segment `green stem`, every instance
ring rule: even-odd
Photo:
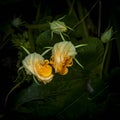
[[[112,42],[109,42],[108,50],[106,58],[104,65],[104,69],[103,73],[106,74],[108,72],[110,63],[111,52],[112,48]]]
[[[89,44],[79,44],[81,45],[76,45],[75,48],[84,47],[82,46],[87,46]]]
[[[43,23],[45,24],[39,24],[27,25],[25,26],[29,29],[40,29],[44,30],[48,28],[49,28],[49,24],[47,23]]]
[[[75,0],[71,1],[73,2],[71,4],[70,0],[67,0],[68,8],[69,6],[69,11],[68,15],[71,15],[73,13],[76,17],[76,11],[75,13],[74,6]]]
[[[36,23],[38,23],[40,19],[40,6],[41,8],[40,3],[37,10],[37,12],[35,22]]]
[[[14,34],[14,30],[10,28],[6,31],[6,34],[0,42],[0,50],[6,45],[9,40],[8,38],[9,36]]]
[[[43,56],[49,52],[52,48],[50,48],[46,50],[40,55]]]
[[[60,35],[63,41],[65,41],[65,40],[61,32],[60,31]]]
[[[21,46],[25,52],[29,55],[31,53],[23,46]]]
[[[78,0],[77,2],[78,8],[77,6],[79,17],[80,19],[84,18],[84,12],[81,4]],[[88,37],[88,32],[85,21],[83,20],[81,24],[82,24],[85,35],[85,37]]]
[[[99,2],[99,12],[98,25],[98,37],[100,37],[100,32],[101,34],[100,30],[101,32],[101,0]]]
[[[78,23],[73,26],[73,30],[75,28],[87,18],[91,12],[95,7],[99,0],[97,0],[93,6],[91,8],[87,14],[79,21],[78,22]]]
[[[18,83],[10,90],[5,99],[4,106],[6,106],[8,99],[9,95],[18,87],[25,81],[23,79],[22,81]]]
[[[35,77],[33,74],[33,79],[37,85],[41,85]]]
[[[103,57],[102,63],[101,66],[101,78],[104,72],[103,70],[106,59],[106,57],[108,53],[109,45],[109,43],[110,42],[106,43],[105,51]],[[106,67],[108,67],[107,65]]]
[[[29,29],[28,31],[29,41],[31,49],[31,52],[34,52],[35,51],[35,47],[33,39],[31,30]]]
[[[74,58],[75,62],[83,69],[84,69],[84,66],[81,64],[80,63],[76,58]]]

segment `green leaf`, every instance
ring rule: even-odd
[[[93,37],[89,37],[84,39],[83,39],[81,43],[82,44],[88,44],[87,46],[81,47],[77,49],[78,54],[77,57],[78,61],[80,61],[80,62],[84,67],[84,68],[89,70],[93,69],[102,63],[104,51],[104,48],[102,42],[97,38]]]
[[[47,30],[47,31],[40,33],[37,38],[36,43],[37,46],[42,46],[43,47],[51,45],[50,44],[50,40],[51,42],[50,38],[51,38],[50,34],[51,34],[50,30]]]
[[[51,31],[49,30],[46,31],[39,34],[36,41],[36,45],[38,49],[42,47],[44,48],[45,47],[51,47],[57,42],[61,41],[60,38],[60,36],[55,34],[53,35],[53,39],[51,39]]]
[[[60,112],[59,111],[69,104],[80,95],[81,95],[85,87],[85,82],[84,80],[80,78],[79,73],[76,73],[75,72],[75,69],[70,69],[69,74],[65,76],[57,75],[56,73],[56,75],[51,83],[47,84],[46,85],[42,84],[38,86],[38,85],[34,83],[27,88],[26,88],[19,92],[19,94],[15,97],[16,101],[15,106],[15,110],[20,112],[23,113],[32,113],[33,116],[44,117],[56,116],[54,115]],[[72,73],[75,73],[74,77],[72,74]]]

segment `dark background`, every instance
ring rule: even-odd
[[[14,16],[17,17],[21,16],[22,19],[31,23],[32,20],[34,20],[36,13],[37,8],[36,7],[37,3],[41,2],[41,6],[43,13],[46,8],[49,9],[49,14],[54,16],[62,13],[66,13],[68,10],[67,6],[67,2],[64,0],[54,0],[56,1],[50,0],[0,0],[0,44],[2,44],[1,39],[8,28],[7,27],[9,23],[13,20]],[[12,81],[16,78],[17,72],[16,64],[17,60],[17,49],[12,45],[11,41],[7,41],[4,46],[0,48],[0,113],[4,112],[3,111],[3,104],[5,96],[8,92],[13,84]],[[111,75],[112,76],[109,76],[110,81],[109,82],[109,89],[112,94],[114,99],[108,104],[108,111],[105,112],[106,116],[112,116],[113,113],[117,116],[118,116],[120,112],[120,108],[116,107],[116,103],[119,103],[120,106],[119,98],[120,94],[119,85],[120,73],[120,69],[119,65],[120,65],[119,51],[118,46],[118,42],[114,41],[116,42],[113,42],[112,55],[110,59],[111,59],[109,65],[109,71]],[[120,32],[120,17],[119,19],[120,13],[120,4],[119,0],[101,0],[102,2],[102,9],[101,28],[101,32],[103,32],[107,28],[109,24],[113,25],[115,30],[118,34]],[[91,17],[95,25],[99,24],[98,23],[98,15],[99,17],[98,10],[98,4],[91,13]],[[82,5],[86,7],[89,10],[96,0],[81,0]],[[119,34],[114,37],[119,37],[120,39]],[[115,70],[112,72],[113,69],[117,69]]]

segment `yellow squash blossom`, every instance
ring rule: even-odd
[[[64,75],[68,73],[68,67],[72,66],[73,64],[73,59],[77,53],[74,45],[69,41],[65,41],[57,43],[56,43],[53,48],[52,50],[52,54],[51,58],[50,63],[54,68],[56,73],[58,73],[62,75]]]
[[[41,55],[36,53],[31,53],[33,54],[29,54],[23,61],[22,60],[23,66],[25,69],[27,73],[27,74],[31,75],[32,74],[38,78],[38,81],[40,81],[44,83],[44,84],[48,83],[52,80],[53,76],[52,72],[52,68],[49,64],[49,61],[48,60],[44,60],[44,59]]]

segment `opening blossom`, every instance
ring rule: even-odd
[[[30,54],[27,56],[25,58],[22,62],[23,63],[23,67],[25,68],[27,74],[32,75],[32,74],[38,78],[38,81],[45,83],[44,84],[48,83],[52,80],[53,76],[52,72],[52,68],[49,64],[49,61],[44,59],[41,55],[36,53],[31,53],[33,54]]]
[[[73,64],[73,57],[74,59],[77,53],[74,45],[69,41],[64,41],[62,42],[56,43],[53,48],[52,50],[52,54],[51,58],[50,63],[53,67],[54,68],[56,73],[58,73],[62,75],[64,75],[68,73],[68,67],[72,66]]]

